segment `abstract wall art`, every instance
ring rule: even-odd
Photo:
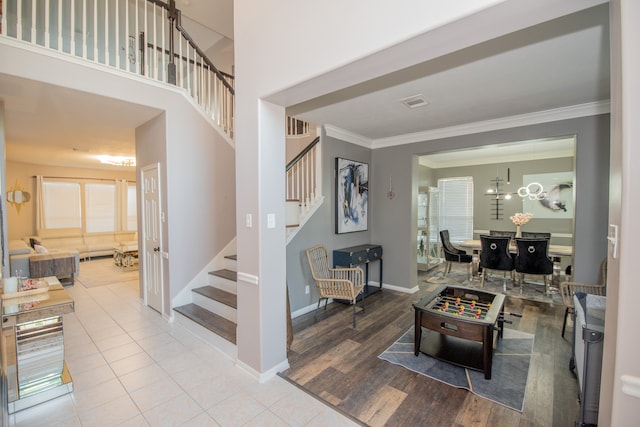
[[[369,177],[368,164],[361,162],[336,157],[336,222],[335,232],[338,234],[361,231],[366,231],[368,227],[368,181]]]
[[[523,190],[523,194],[518,193],[523,197],[523,212],[528,212],[532,213],[534,218],[563,218],[570,219],[574,217],[574,187],[573,183],[574,177],[574,172],[559,172],[557,173],[550,173],[530,175],[523,175]]]

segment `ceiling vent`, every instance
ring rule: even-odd
[[[417,95],[415,95],[401,100],[399,101],[409,108],[413,109],[425,106],[429,104],[429,101],[421,94]]]

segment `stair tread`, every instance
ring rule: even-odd
[[[237,254],[232,254],[234,255],[228,255],[223,258],[225,258],[233,260],[236,260],[237,262]]]
[[[192,291],[211,299],[219,302],[230,307],[237,309],[237,295],[212,286],[203,286],[205,287],[194,288]]]
[[[174,310],[219,336],[236,345],[236,324],[195,304],[192,303],[173,308]]]
[[[220,277],[233,281],[237,281],[237,272],[231,270],[225,269],[220,269],[222,270],[218,270],[209,272],[210,275],[212,275]]]

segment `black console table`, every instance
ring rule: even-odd
[[[365,285],[363,293],[363,298],[382,289],[383,266],[382,253],[382,249],[381,245],[369,244],[364,244],[351,247],[339,249],[333,251],[333,263],[334,267],[352,267],[365,264]],[[369,263],[379,261],[379,287],[370,288],[368,284],[369,280]]]

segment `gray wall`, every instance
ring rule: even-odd
[[[323,147],[323,183],[325,203],[287,247],[287,272],[292,312],[317,302],[317,294],[309,274],[304,249],[319,243],[325,244],[330,250],[362,243],[375,243],[383,245],[384,259],[384,284],[411,289],[417,286],[417,255],[416,240],[417,230],[417,188],[437,184],[437,176],[447,172],[443,170],[435,172],[417,164],[418,155],[442,151],[541,138],[576,135],[576,157],[575,220],[572,227],[570,220],[532,220],[525,229],[547,228],[556,233],[573,234],[575,243],[573,266],[575,280],[587,282],[597,281],[600,263],[607,253],[606,239],[608,222],[609,138],[609,114],[560,121],[371,150],[326,137]],[[344,235],[334,235],[334,164],[336,155],[365,162],[370,158],[369,219],[369,231]],[[550,161],[514,163],[509,165],[512,169],[512,180],[534,172],[570,171],[573,167],[571,159],[565,158]],[[481,229],[514,227],[508,219],[500,221],[488,221],[488,205],[483,196],[477,196],[475,210],[480,217],[475,227]],[[495,165],[477,170],[478,190],[484,191],[484,184],[495,176]],[[395,195],[393,199],[386,198],[389,183],[391,176]],[[370,280],[377,281],[377,268],[372,268]],[[312,290],[310,295],[304,295],[304,284],[309,284]],[[553,241],[559,245],[567,242]]]
[[[597,280],[600,261],[606,256],[608,182],[609,114],[593,116],[442,139],[373,150],[372,156],[374,173],[371,178],[373,188],[382,188],[388,180],[389,175],[393,175],[396,197],[393,202],[378,196],[371,198],[370,210],[374,225],[371,234],[372,241],[383,244],[385,257],[385,283],[410,288],[417,286],[416,251],[415,239],[416,233],[416,211],[414,194],[418,193],[415,182],[418,178],[417,155],[455,149],[541,138],[576,135],[576,200],[574,272],[576,280],[583,281]]]
[[[335,234],[335,157],[341,157],[369,164],[369,177],[376,173],[375,169],[371,167],[371,150],[365,148],[328,137],[323,132],[322,139],[322,163],[323,167],[322,182],[324,197],[324,203],[287,246],[287,279],[291,308],[294,312],[310,305],[317,303],[318,294],[310,273],[305,251],[308,248],[321,243],[328,248],[330,259],[332,256],[332,250],[370,242],[370,237],[372,226],[370,215],[367,231],[342,234]],[[378,269],[374,267],[370,271],[370,280],[378,281]],[[371,211],[372,187],[370,183],[369,190],[369,211]],[[305,285],[310,285],[310,294],[305,294]]]
[[[435,177],[435,187],[439,178],[472,176],[474,184],[474,237],[478,239],[478,230],[516,230],[509,217],[516,213],[524,211],[522,200],[516,193],[523,184],[523,175],[559,172],[573,172],[574,164],[573,156],[566,158],[561,158],[469,166],[433,169]],[[550,232],[554,234],[564,234],[570,236],[563,238],[554,236],[551,244],[572,245],[573,219],[566,219],[538,218],[534,217],[521,230],[530,231]],[[496,221],[494,211],[490,208],[495,205],[495,198],[486,194],[487,189],[492,186],[492,181],[498,176],[506,181],[501,184],[501,191],[514,193],[511,199],[501,201],[503,212],[500,219]],[[510,184],[506,184],[507,168],[510,172]]]

